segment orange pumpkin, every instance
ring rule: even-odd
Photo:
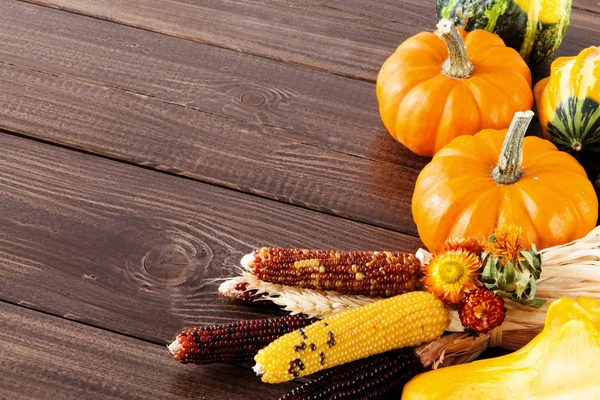
[[[532,106],[531,73],[527,65],[516,50],[507,47],[499,36],[483,30],[476,30],[469,33],[462,29],[457,30],[450,20],[441,20],[436,33],[422,32],[402,43],[383,65],[377,79],[377,95],[381,117],[386,127],[393,137],[415,153],[424,156],[431,156],[459,135],[472,135],[486,128],[502,129],[508,127],[515,112],[529,110]]]
[[[509,130],[484,130],[473,136],[461,136],[442,149],[422,171],[417,180],[412,202],[413,215],[422,241],[433,252],[442,250],[447,239],[453,237],[489,237],[499,224],[512,224],[521,226],[528,240],[542,248],[566,243],[584,236],[595,227],[598,215],[598,203],[592,183],[588,179],[584,170],[572,156],[559,150],[549,141],[535,137],[523,138],[534,112],[517,113]]]

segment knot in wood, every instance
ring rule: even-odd
[[[263,106],[267,100],[264,94],[257,92],[251,91],[243,94],[240,99],[243,104],[249,107],[256,108]]]
[[[184,249],[177,245],[173,244],[159,244],[148,251],[143,260],[143,266],[147,273],[156,279],[167,281],[179,280],[187,274],[190,264],[189,259]]]

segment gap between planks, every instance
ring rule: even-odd
[[[24,133],[7,130],[0,127],[0,134],[3,134],[47,145],[55,146],[63,149],[107,160],[121,163],[146,170],[168,175],[176,179],[182,179],[205,184],[241,193],[258,198],[276,201],[291,207],[308,210],[326,215],[330,215],[348,221],[362,223],[379,228],[386,229],[418,238],[418,235],[408,229],[400,229],[391,227],[379,226],[384,224],[380,224],[370,221],[333,212],[331,210],[323,209],[316,205],[299,204],[295,202],[283,199],[264,193],[249,189],[245,189],[241,187],[234,187],[230,184],[225,183],[181,171],[172,170],[149,165],[124,158],[117,154],[112,154],[86,149],[71,143],[45,139]]]
[[[57,80],[53,75],[43,74],[16,67],[7,67],[0,73],[3,77],[6,97],[12,99],[0,112],[3,117],[0,125],[7,131],[53,143],[120,160],[124,159],[133,165],[141,165],[170,173],[330,214],[415,235],[416,231],[410,213],[410,195],[416,172],[400,173],[400,168],[310,146],[300,145],[292,140],[273,135],[251,125],[218,116],[211,118],[196,111],[177,106],[170,108],[148,99],[141,101],[132,94],[113,89],[104,90],[93,84]],[[91,110],[102,110],[100,115]],[[171,132],[167,137],[162,132]]]
[[[85,79],[70,75],[60,74],[0,60],[0,65],[3,64],[12,67],[29,70],[33,72],[51,76],[58,78],[111,89],[118,90],[134,95],[152,99],[157,101],[195,111],[204,114],[246,124],[252,124],[252,121],[234,117],[229,115],[225,115],[180,103],[150,94],[96,80]],[[408,166],[401,165],[388,161],[380,160],[376,158],[370,158],[364,155],[359,155],[312,143],[306,140],[295,139],[285,135],[279,135],[272,133],[273,137],[290,141],[305,146],[314,148],[347,156],[354,157],[399,169],[399,170],[412,173],[419,173],[420,169]],[[255,125],[273,128],[280,130],[309,135],[310,132],[258,121]],[[24,137],[28,137],[35,140],[36,138],[23,133],[13,132],[6,130],[6,133],[13,133]],[[124,162],[134,164],[132,161],[123,160]],[[54,143],[41,139],[40,140],[46,143]],[[57,143],[58,145],[69,146],[66,144]],[[70,148],[76,150],[76,147],[70,146]],[[90,152],[89,154],[103,154]],[[78,150],[86,151],[83,148]],[[112,158],[109,154],[107,157]]]
[[[83,320],[77,319],[77,316],[69,313],[61,314],[37,308],[35,304],[25,301],[19,301],[17,302],[0,298],[0,305],[2,303],[32,311],[46,316],[55,318],[59,320],[70,321],[68,322],[99,330],[105,332],[118,335],[137,340],[150,344],[165,348],[168,343],[154,339],[126,333],[91,323]]]

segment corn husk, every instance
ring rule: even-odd
[[[326,318],[340,312],[353,308],[368,304],[379,299],[364,296],[350,295],[345,295],[331,291],[321,291],[288,286],[265,282],[257,278],[249,272],[242,272],[240,276],[228,280],[222,283],[219,288],[219,293],[225,297],[234,298],[237,294],[234,287],[237,283],[247,283],[247,290],[257,290],[256,295],[265,294],[256,301],[269,301],[281,307],[292,315],[301,313],[313,318]]]
[[[490,335],[486,334],[475,337],[465,333],[449,333],[431,342],[416,348],[416,353],[425,367],[437,368],[466,363],[475,360],[489,345]]]

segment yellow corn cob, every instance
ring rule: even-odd
[[[321,370],[395,349],[417,346],[435,339],[442,335],[448,323],[448,314],[442,301],[429,292],[411,292],[343,312],[287,334],[274,341],[256,354],[254,371],[261,376],[264,382],[273,383],[285,382],[300,376],[306,376]]]

